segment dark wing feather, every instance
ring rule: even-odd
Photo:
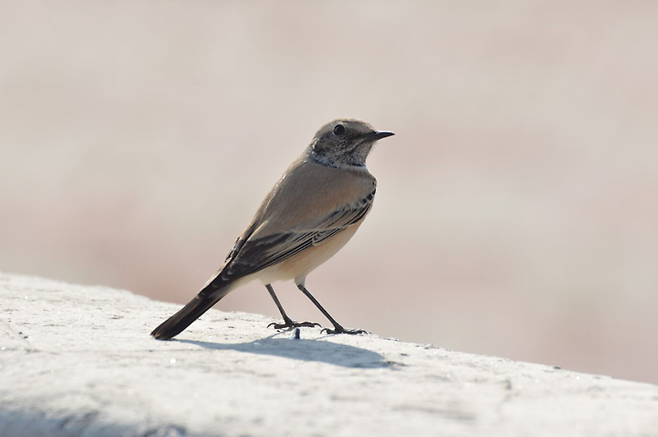
[[[274,234],[255,239],[251,234],[248,238],[237,242],[219,276],[226,277],[240,277],[257,272],[293,256],[310,247],[318,245],[363,219],[371,207],[373,196],[371,195],[352,205],[346,205],[314,223],[306,223],[289,232]]]

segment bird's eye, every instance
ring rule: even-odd
[[[344,134],[346,131],[345,127],[341,124],[337,124],[334,129],[333,132],[336,136],[340,136]]]

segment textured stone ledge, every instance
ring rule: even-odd
[[[0,274],[0,437],[79,436],[525,436],[658,436],[658,387],[528,363],[455,352],[428,345],[411,344],[376,336],[325,336],[317,329],[303,329],[301,340],[291,340],[289,333],[278,333],[266,328],[269,319],[251,314],[211,311],[172,342],[158,342],[149,337],[150,330],[179,306],[155,301],[122,290],[66,284],[38,278]]]

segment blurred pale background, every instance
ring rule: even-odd
[[[658,3],[654,2],[241,2],[27,2],[2,2],[0,12],[0,270],[124,288],[159,299],[185,303],[214,273],[267,191],[325,121],[351,115],[398,134],[375,147],[368,166],[380,181],[375,207],[355,238],[339,255],[308,278],[308,287],[342,324],[406,340],[658,383]],[[253,284],[230,295],[217,307],[278,316],[264,287]],[[288,312],[297,320],[327,321],[290,282],[276,287]]]

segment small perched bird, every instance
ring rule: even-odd
[[[344,329],[305,288],[305,279],[309,273],[333,256],[349,241],[361,224],[372,206],[376,189],[376,180],[364,163],[376,140],[395,135],[391,132],[375,130],[370,124],[354,119],[337,119],[323,126],[315,135],[310,144],[298,159],[294,161],[267,195],[249,225],[239,237],[220,269],[188,304],[152,331],[151,335],[157,339],[165,340],[173,338],[186,328],[232,290],[253,280],[259,280],[264,284],[282,316],[283,323],[269,324],[279,329],[318,325],[317,323],[293,321],[285,312],[271,284],[277,281],[293,280],[297,286],[331,322],[333,329],[325,329],[329,333],[359,334],[366,331]]]

